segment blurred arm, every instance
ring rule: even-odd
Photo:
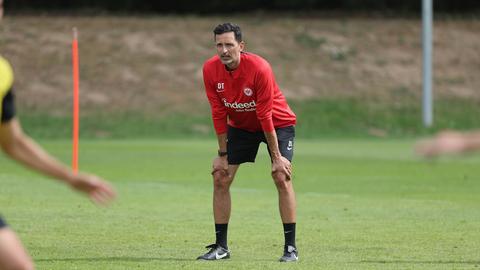
[[[1,125],[0,128],[0,145],[4,152],[13,159],[28,167],[47,175],[66,182],[72,182],[74,178],[74,175],[72,171],[49,155],[37,144],[30,138],[24,134],[18,120],[14,118],[10,121]]]
[[[34,141],[24,133],[17,119],[14,118],[9,121],[0,125],[0,146],[5,153],[12,158],[25,166],[69,184],[73,188],[77,190],[88,194],[92,200],[98,203],[105,203],[114,198],[115,194],[111,186],[96,176],[85,174],[76,174],[69,168],[55,159]]]
[[[425,140],[420,142],[416,147],[417,153],[423,156],[428,157],[433,157],[445,154],[460,154],[480,150],[480,131],[476,131],[472,132],[464,133],[452,131],[445,131],[440,133],[436,136],[430,139]]]

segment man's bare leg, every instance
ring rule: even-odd
[[[272,175],[274,181],[277,188],[279,199],[279,207],[281,218],[283,223],[285,240],[285,244],[284,255],[280,259],[281,262],[289,262],[298,260],[298,252],[296,248],[295,238],[296,230],[296,205],[295,192],[294,192],[292,180],[287,180],[287,176],[283,173],[279,172]]]
[[[15,269],[30,270],[34,269],[33,262],[13,230],[7,227],[3,227],[5,228],[0,229],[0,269]]]
[[[214,191],[213,194],[213,202],[214,220],[216,224],[228,224],[231,212],[231,204],[230,187],[234,179],[236,173],[240,165],[229,165],[228,168],[228,176],[222,171],[217,171],[213,176]]]

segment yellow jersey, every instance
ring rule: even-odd
[[[11,66],[8,61],[1,56],[0,57],[0,119],[1,119],[2,114],[3,110],[2,106],[4,97],[5,97],[12,87],[14,79],[13,72]],[[0,121],[0,125],[1,125],[1,121]]]

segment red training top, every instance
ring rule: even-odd
[[[220,60],[218,56],[215,56],[206,61],[203,67],[203,76],[207,96],[211,106],[212,116],[215,129],[217,134],[222,134],[227,132],[227,114],[228,116],[228,125],[252,132],[261,131],[271,132],[276,128],[285,127],[295,125],[296,121],[296,116],[289,107],[284,96],[275,81],[273,72],[267,61],[257,55],[249,53],[241,53],[241,58],[239,66],[234,71],[228,71],[225,66]]]

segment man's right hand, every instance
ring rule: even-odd
[[[227,156],[218,156],[213,160],[212,171],[212,175],[213,175],[218,171],[225,175],[228,175],[228,163]]]

